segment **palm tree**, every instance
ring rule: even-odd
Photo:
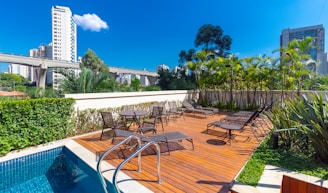
[[[256,62],[256,58],[254,57],[246,57],[242,59],[241,60],[241,61],[244,65],[245,66],[243,74],[243,81],[245,85],[244,85],[246,89],[246,104],[250,105],[250,91],[249,93],[252,83],[252,78],[251,74],[253,74],[253,70],[254,70],[251,66]]]
[[[207,84],[206,78],[209,73],[207,68],[206,67],[209,60],[213,60],[213,59],[215,56],[212,52],[204,50],[200,50],[202,51],[198,51],[193,58],[195,60],[187,62],[187,68],[193,72],[194,73],[197,85],[197,86],[196,90],[200,89],[206,89],[206,82]],[[203,101],[205,96],[199,95],[199,100]]]
[[[229,69],[227,70],[230,71],[230,106],[231,104],[230,108],[232,111],[233,99],[233,85],[236,85],[235,81],[233,80],[240,79],[236,77],[240,77],[240,71],[242,68],[242,64],[241,66],[240,61],[236,55],[232,54],[227,58],[226,62],[227,62],[225,67]]]
[[[261,96],[260,97],[262,100],[262,105],[266,103],[265,102],[263,98],[263,90],[264,92],[267,88],[268,79],[270,74],[269,74],[271,70],[269,69],[269,65],[271,62],[271,58],[264,55],[259,55],[257,58],[259,62],[259,70],[260,68],[259,75],[259,88],[261,92]]]
[[[252,63],[246,69],[248,73],[247,73],[251,81],[250,82],[250,87],[253,88],[253,100],[252,104],[249,104],[253,107],[257,106],[256,105],[256,99],[257,89],[259,88],[258,84],[260,81],[260,72],[261,74],[260,62],[258,58],[254,58]]]
[[[83,68],[82,68],[80,73],[77,76],[76,72],[72,71],[61,71],[60,73],[64,75],[65,78],[62,81],[61,87],[60,87],[63,91],[65,93],[92,93],[97,92],[98,88],[98,84],[99,86],[104,80],[108,79],[109,75],[108,73],[96,73],[98,74],[93,73],[91,69]]]
[[[297,88],[297,94],[300,95],[300,93],[304,79],[309,73],[309,71],[307,67],[307,65],[312,64],[314,63],[308,61],[313,61],[310,55],[306,53],[311,49],[316,49],[313,45],[313,38],[311,37],[306,37],[305,39],[301,40],[299,40],[295,39],[289,42],[287,48],[280,48],[281,56],[281,60],[283,65],[286,64],[290,67],[288,69],[289,81],[291,81],[293,85],[294,83],[296,90]]]
[[[196,77],[196,81],[198,85],[197,87],[199,88],[203,88],[204,85],[201,84],[201,78],[204,77],[204,72],[207,71],[206,66],[206,64],[213,54],[210,52],[205,50],[201,50],[201,51],[196,52],[195,56],[193,56],[193,59],[195,60],[187,62],[187,68],[192,71],[195,75]]]

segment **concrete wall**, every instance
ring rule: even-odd
[[[126,92],[104,93],[97,93],[75,94],[66,94],[64,98],[74,98],[76,101],[75,108],[79,110],[92,109],[108,108],[119,107],[125,105],[137,104],[156,101],[160,102],[165,101],[182,101],[186,99],[190,99],[195,94],[191,91],[181,90],[176,90],[174,91],[155,91],[133,92]]]
[[[174,91],[154,91],[132,92],[99,93],[73,94],[66,94],[64,98],[74,98],[76,101],[75,108],[78,110],[92,109],[111,108],[120,107],[124,105],[130,105],[151,102],[156,102],[171,101],[182,102],[183,100],[198,99],[199,97],[208,101],[208,104],[214,105],[218,103],[226,104],[226,103],[230,102],[230,91],[203,91],[199,94],[200,93],[194,91],[180,90],[176,90]],[[247,95],[248,95],[246,91],[233,91],[233,103],[237,105],[237,106],[242,109],[248,104],[252,104],[254,100],[258,106],[268,105],[282,100],[281,93],[283,92],[279,91],[257,91],[255,97],[253,91],[249,91],[249,99],[247,99]],[[312,93],[317,93],[323,95],[323,100],[328,100],[328,92],[322,91],[302,91],[302,95],[306,96]],[[283,96],[286,99],[295,95],[297,91],[284,91]]]

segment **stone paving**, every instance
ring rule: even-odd
[[[280,193],[280,186],[282,181],[282,177],[284,174],[301,180],[315,184],[326,187],[328,187],[328,180],[324,180],[319,178],[291,171],[286,169],[280,168],[270,165],[266,165],[263,173],[259,182],[258,183],[257,190],[262,193]]]

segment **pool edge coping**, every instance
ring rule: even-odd
[[[40,152],[45,151],[59,147],[64,146],[70,150],[82,160],[96,172],[97,172],[97,168],[96,155],[81,145],[77,143],[74,139],[85,135],[89,135],[93,133],[99,133],[99,131],[81,135],[63,139],[43,144],[22,149],[23,150],[16,150],[8,153],[7,155],[0,157],[0,162],[5,162],[14,159],[30,155],[36,153]],[[147,188],[124,173],[124,172],[120,171],[118,178],[118,182],[120,190],[125,193],[134,192],[137,190],[141,193],[151,193],[152,191]],[[112,183],[112,176],[114,172],[115,167],[104,161],[102,164],[102,169],[110,171],[103,176],[108,180],[108,181]]]

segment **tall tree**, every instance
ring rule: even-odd
[[[195,77],[193,73],[190,74],[186,73],[186,69],[182,68],[180,68],[182,69],[177,71],[179,72],[171,72],[167,69],[161,69],[158,71],[159,77],[157,85],[163,90],[189,90],[194,89],[196,88],[196,84]]]
[[[83,56],[81,64],[81,68],[85,67],[86,68],[91,69],[93,73],[96,73],[109,72],[109,69],[107,65],[97,56],[95,52],[90,49],[88,49],[84,56]]]
[[[296,86],[297,90],[297,94],[300,95],[300,93],[304,79],[309,73],[308,66],[308,64],[313,64],[308,61],[313,61],[310,55],[306,53],[311,49],[315,49],[313,42],[314,39],[311,37],[306,37],[305,39],[301,40],[294,39],[288,43],[287,48],[281,48],[280,50],[282,54],[281,56],[282,56],[281,60],[283,64],[283,65],[287,65],[289,66],[288,70],[288,74],[290,78],[290,82]]]
[[[169,90],[169,85],[172,80],[173,79],[172,74],[168,69],[164,69],[162,68],[158,70],[158,73],[159,77],[157,85],[163,90]]]
[[[141,87],[141,83],[139,79],[138,78],[135,78],[131,79],[131,81],[130,88],[131,86],[134,91],[139,91],[140,87]]]
[[[194,56],[196,53],[195,49],[189,49],[187,52],[183,50],[180,51],[179,58],[179,63],[180,65],[184,65],[185,63],[193,60],[194,58]]]
[[[216,56],[227,56],[229,53],[230,48],[232,41],[231,37],[227,35],[223,35],[223,31],[220,26],[214,26],[210,24],[204,24],[198,31],[195,41],[195,47],[203,46],[202,50],[203,49],[208,51],[212,51]]]

